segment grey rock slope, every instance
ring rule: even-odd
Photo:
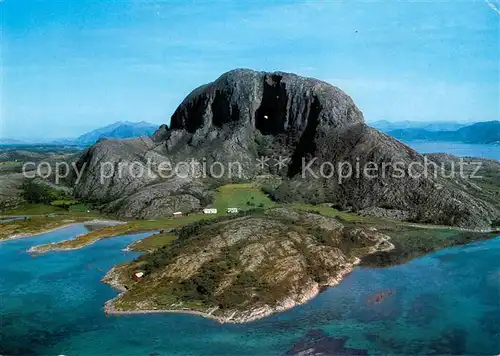
[[[173,114],[170,127],[164,125],[149,139],[103,141],[87,150],[78,165],[89,165],[77,188],[79,196],[103,203],[124,215],[155,216],[172,211],[174,205],[183,203],[185,208],[196,209],[205,203],[209,196],[203,189],[203,180],[197,175],[168,178],[162,177],[158,168],[162,162],[172,164],[193,159],[208,165],[218,160],[228,167],[230,162],[239,162],[244,175],[248,180],[260,173],[282,175],[283,182],[273,194],[278,201],[329,202],[341,207],[391,216],[400,216],[407,220],[486,229],[499,219],[500,211],[497,204],[477,197],[457,183],[463,178],[420,177],[410,178],[408,166],[413,162],[424,163],[424,157],[400,142],[366,125],[362,114],[349,96],[336,87],[318,80],[281,72],[269,73],[238,69],[224,74],[214,82],[201,86],[189,94]],[[101,184],[97,171],[101,162],[110,161],[115,165],[146,165],[148,160],[154,162],[150,174],[136,178],[127,169],[119,177],[117,171]],[[339,182],[338,162],[347,162],[355,170],[360,166],[361,172]],[[363,174],[362,169],[367,164],[378,169],[377,177],[368,177]],[[256,166],[256,159],[261,156],[270,157],[270,166],[262,169]],[[285,167],[279,171],[273,163],[281,156],[289,158]],[[398,164],[403,168],[404,178],[393,168]],[[308,164],[310,168],[303,176],[304,168]],[[177,199],[175,192],[182,192]],[[225,178],[236,180],[228,177],[227,168]]]

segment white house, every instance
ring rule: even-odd
[[[217,214],[217,209],[213,208],[205,208],[204,210],[203,208],[203,213],[206,214]]]
[[[181,212],[174,212],[173,215],[175,217],[180,217],[184,214]]]
[[[227,208],[227,213],[230,214],[237,214],[238,212],[238,208]]]
[[[144,272],[135,272],[133,276],[134,280],[138,281],[142,278],[144,277]]]

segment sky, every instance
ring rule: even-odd
[[[399,121],[483,121],[500,119],[500,101],[499,87],[500,71],[500,0],[411,2],[377,1],[373,2],[307,1],[148,1],[48,0],[44,1],[0,0],[1,21],[1,115],[0,138],[29,139],[73,137],[116,121],[147,121],[158,125],[170,122],[170,117],[185,96],[196,87],[214,80],[226,71],[237,68],[271,71],[280,70],[320,79],[339,87],[352,97],[368,122],[380,120]]]

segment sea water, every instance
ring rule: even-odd
[[[31,246],[68,239],[86,231],[81,224],[42,235],[0,243],[0,355],[51,355],[274,355],[293,354],[309,348],[340,354],[500,354],[500,238],[443,250],[398,266],[383,268],[357,268],[336,287],[330,288],[308,303],[285,312],[252,323],[239,325],[219,324],[215,321],[192,315],[160,314],[120,316],[106,316],[103,311],[103,304],[118,293],[99,281],[112,266],[137,257],[137,253],[122,251],[125,246],[149,234],[137,234],[107,239],[79,250],[49,253],[33,257],[25,251]]]
[[[472,144],[456,142],[423,141],[417,140],[415,141],[405,141],[403,142],[421,154],[430,153],[445,153],[461,157],[479,157],[489,159],[500,160],[500,144]]]

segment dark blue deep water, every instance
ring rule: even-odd
[[[220,325],[214,321],[187,315],[155,315],[108,317],[103,314],[102,305],[117,293],[99,281],[113,265],[132,259],[137,254],[120,251],[126,246],[146,233],[104,240],[80,250],[69,252],[55,252],[33,258],[25,252],[30,246],[69,238],[85,231],[84,226],[78,225],[40,236],[0,243],[0,354],[87,355],[275,355],[298,352],[308,348],[340,354],[450,354],[491,355],[500,353],[500,238],[441,251],[400,266],[376,269],[358,268],[337,287],[329,289],[307,304],[287,312],[245,325]]]

